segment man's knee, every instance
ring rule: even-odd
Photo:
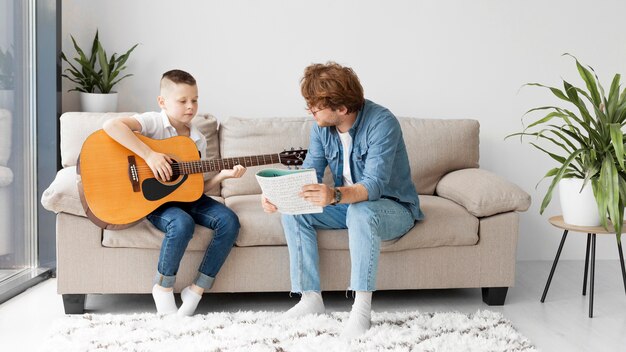
[[[377,213],[372,209],[372,202],[364,201],[365,202],[354,203],[349,206],[347,210],[346,217],[346,224],[349,229],[357,226],[361,226],[364,224],[368,224],[368,226],[375,226],[378,222],[379,218]]]

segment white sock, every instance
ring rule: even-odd
[[[193,315],[198,304],[202,297],[202,296],[192,290],[187,285],[181,292],[182,305],[178,310],[178,315],[187,316],[191,316]]]
[[[157,313],[164,314],[171,314],[177,311],[177,307],[175,301],[173,291],[164,291],[160,286],[155,284],[152,290],[152,295],[157,309]]]
[[[357,291],[356,294],[355,301],[352,307],[349,318],[345,326],[341,336],[345,338],[350,339],[360,336],[366,332],[371,327],[371,304],[372,292],[362,291]]]
[[[296,305],[283,314],[283,318],[294,318],[304,316],[310,314],[323,314],[325,311],[323,300],[320,292],[309,291],[304,293],[303,291],[301,299]]]

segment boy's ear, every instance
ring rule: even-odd
[[[157,102],[159,107],[162,109],[164,109],[165,108],[164,97],[159,95],[157,98]]]

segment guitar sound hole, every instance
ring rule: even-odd
[[[169,182],[173,182],[177,180],[181,175],[180,171],[180,167],[179,163],[175,160],[174,159],[171,165],[173,174],[169,181]]]

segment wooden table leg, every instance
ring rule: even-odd
[[[558,249],[551,269],[548,279],[541,298],[541,302],[543,303],[547,294],[553,275],[559,259],[562,249],[568,233],[568,230],[565,230],[562,236],[562,238]]]

